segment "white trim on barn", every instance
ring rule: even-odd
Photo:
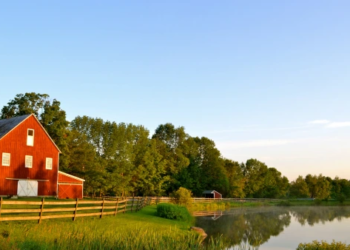
[[[85,182],[85,180],[81,178],[68,174],[60,171],[58,171],[58,173],[66,176],[71,178]]]

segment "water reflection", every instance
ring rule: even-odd
[[[350,208],[344,207],[290,207],[286,208],[280,207],[263,207],[259,208],[233,209],[224,213],[225,215],[213,220],[213,215],[205,217],[197,217],[196,226],[202,227],[209,236],[217,237],[221,236],[225,242],[227,247],[231,247],[237,245],[251,246],[255,248],[268,241],[271,236],[277,236],[289,226],[292,218],[302,225],[307,224],[311,226],[320,223],[324,223],[328,221],[339,220],[350,217]]]
[[[296,218],[301,225],[305,225],[306,223],[311,226],[315,224],[321,223],[330,222],[336,219],[336,220],[341,221],[342,218],[349,218],[350,216],[350,209],[347,207],[298,207],[294,208],[291,208],[290,211],[292,215]]]

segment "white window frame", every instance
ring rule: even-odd
[[[48,170],[52,170],[53,164],[53,158],[51,158],[47,157],[46,160],[46,169]],[[47,166],[51,165],[51,167],[50,168]],[[49,165],[48,163],[49,160]]]
[[[25,168],[32,168],[33,166],[33,156],[27,155],[25,157]],[[31,166],[29,166],[31,167],[27,166],[27,159],[31,158],[29,159],[31,159]]]
[[[11,154],[9,153],[3,152],[2,155],[2,166],[10,166],[11,162]],[[9,159],[9,163],[8,164],[4,162],[4,160],[7,155]]]
[[[34,137],[35,133],[34,129],[27,129],[27,146],[34,146]],[[29,144],[29,135],[28,134],[30,130],[33,131],[33,136],[31,136],[32,138],[32,144]]]

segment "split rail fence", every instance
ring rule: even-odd
[[[71,201],[46,201],[44,197],[41,201],[19,201],[0,198],[0,221],[12,221],[37,220],[40,224],[41,220],[59,218],[71,218],[74,222],[78,217],[97,216],[101,218],[106,215],[113,215],[115,216],[119,213],[136,212],[148,205],[163,203],[170,203],[174,201],[168,197],[105,197],[101,199],[87,199]],[[272,201],[280,201],[275,199],[250,199],[228,198],[215,199],[211,198],[193,198],[193,203],[225,202],[238,202],[257,201],[261,202]]]
[[[74,222],[78,217],[97,216],[101,218],[105,215],[113,215],[115,216],[119,213],[134,212],[138,211],[147,205],[150,205],[152,200],[150,197],[136,197],[132,198],[122,198],[95,200],[78,200],[72,201],[46,201],[44,198],[40,201],[20,201],[0,199],[0,221],[13,221],[32,220],[36,220],[40,223],[43,219],[64,218],[71,218]]]

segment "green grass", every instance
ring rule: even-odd
[[[97,218],[79,218],[74,222],[68,219],[57,219],[42,221],[41,225],[34,221],[16,222],[0,222],[0,243],[1,249],[83,249],[188,249],[202,249],[200,237],[196,234],[189,231],[190,224],[188,222],[176,221],[161,218],[156,215],[156,206],[149,206],[136,213],[119,214],[116,216],[106,216],[101,219]],[[212,241],[211,244],[219,244]]]

